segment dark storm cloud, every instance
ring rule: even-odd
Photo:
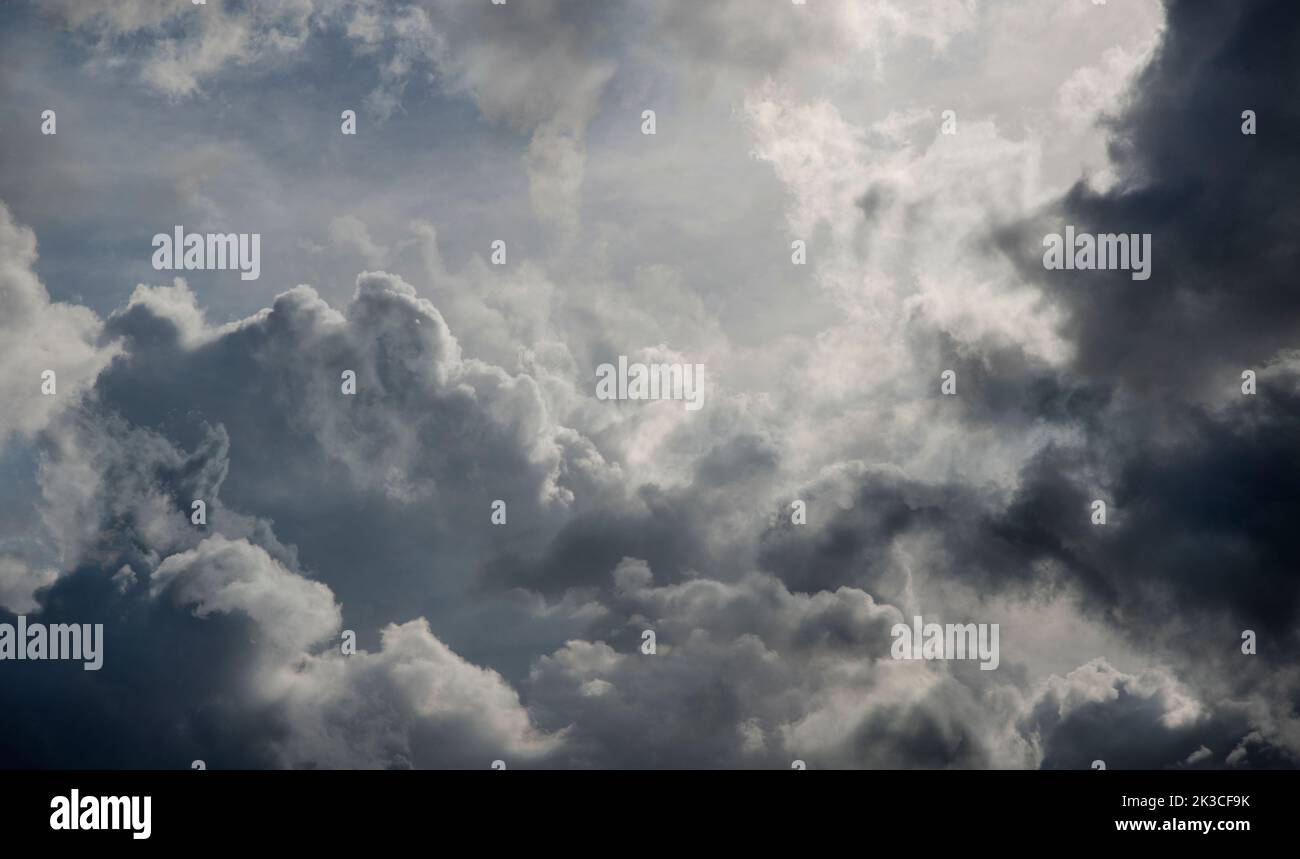
[[[520,539],[524,545],[546,539],[573,488],[585,488],[584,464],[564,462],[582,442],[563,436],[550,422],[530,378],[509,376],[485,365],[462,363],[458,346],[437,312],[397,278],[371,273],[360,278],[356,300],[342,317],[305,288],[283,294],[266,314],[198,343],[184,343],[188,295],[169,317],[164,301],[144,298],[110,319],[107,328],[130,353],[101,375],[98,388],[101,404],[132,422],[190,443],[201,425],[221,426],[232,439],[224,502],[270,519],[284,540],[300,547],[303,561],[333,587],[361,625],[375,629],[390,617],[427,608],[421,600],[461,589],[489,545]],[[510,520],[523,527],[493,531],[488,517],[495,499],[506,500]],[[357,373],[356,396],[343,395],[341,376],[346,369]],[[439,576],[429,579],[426,565],[439,557]],[[377,545],[385,547],[382,563],[375,560]]]
[[[1290,488],[1298,479],[1296,372],[1277,353],[1295,346],[1300,327],[1300,297],[1290,282],[1300,254],[1295,231],[1300,209],[1295,193],[1300,165],[1293,153],[1300,115],[1290,88],[1300,69],[1293,42],[1300,29],[1300,8],[1285,2],[1218,4],[1170,2],[1166,35],[1123,112],[1108,122],[1120,185],[1099,194],[1082,182],[1019,238],[1034,245],[1021,270],[1068,309],[1066,333],[1078,353],[1070,372],[1053,380],[1032,368],[1001,360],[992,392],[968,418],[1007,427],[1028,413],[1083,430],[1082,444],[1051,445],[1024,467],[1015,499],[990,520],[989,535],[1026,561],[1052,561],[1107,617],[1123,617],[1136,635],[1144,624],[1160,625],[1160,612],[1229,616],[1239,627],[1263,627],[1295,648],[1292,627],[1300,607],[1300,581],[1285,523],[1298,513]],[[1038,240],[1069,223],[1086,232],[1152,232],[1154,267],[1150,281],[1131,281],[1127,272],[1044,272]],[[1097,531],[1085,511],[1097,497],[1111,505],[1111,524]],[[1240,371],[1253,367],[1261,376],[1258,396],[1240,394]],[[1241,112],[1256,111],[1261,133],[1243,136]]]
[[[1216,413],[1190,405],[1177,413],[1179,429],[1163,441],[1155,431],[1145,432],[1148,417],[1116,408],[1097,416],[1102,430],[1083,446],[1049,445],[1020,470],[1018,488],[1007,500],[961,487],[921,484],[874,471],[860,478],[850,508],[833,512],[824,523],[798,527],[783,523],[764,534],[761,564],[793,589],[805,592],[851,584],[884,600],[898,600],[903,586],[891,562],[891,551],[901,539],[923,537],[939,548],[927,573],[960,579],[988,595],[1064,591],[1085,611],[1110,625],[1147,652],[1161,653],[1195,671],[1213,667],[1238,695],[1286,698],[1298,692],[1276,674],[1300,656],[1295,620],[1300,614],[1300,558],[1290,531],[1300,512],[1294,487],[1300,484],[1300,376],[1278,368],[1262,383],[1257,395]],[[1241,631],[1250,629],[1265,643],[1254,657],[1240,653]],[[1093,524],[1091,505],[1097,498],[1107,503],[1107,523]],[[1150,764],[1150,747],[1128,765]]]
[[[1296,346],[1300,301],[1291,283],[1298,251],[1300,163],[1292,154],[1300,123],[1290,84],[1299,77],[1293,38],[1300,29],[1300,8],[1288,3],[1202,4],[1170,3],[1167,34],[1124,113],[1110,120],[1113,156],[1124,182],[1108,193],[1080,184],[1007,245],[1024,249],[1022,272],[1068,310],[1064,330],[1078,357],[1065,370],[1048,368],[1013,349],[963,350],[941,337],[938,365],[957,369],[961,421],[1014,434],[1037,428],[1068,431],[1024,463],[1009,497],[957,484],[927,484],[872,469],[859,478],[851,506],[805,528],[779,523],[763,537],[762,565],[798,591],[850,584],[892,601],[903,584],[892,574],[891,549],[904,539],[921,537],[942,548],[929,575],[958,577],[987,594],[1066,591],[1086,611],[1147,652],[1163,654],[1197,683],[1261,702],[1286,719],[1298,690],[1276,674],[1299,655],[1300,561],[1290,531],[1300,512],[1294,487],[1300,484],[1300,376],[1279,351]],[[1217,713],[1173,729],[1161,722],[1167,705],[1115,681],[1116,696],[1060,717],[1042,703],[1021,729],[1043,735],[1044,766],[1084,766],[1101,757],[1111,766],[1173,766],[1205,744],[1217,766],[1239,745],[1233,764],[1277,765],[1295,756],[1259,737],[1250,718],[1240,711]],[[1154,273],[1148,282],[1132,281],[1127,272],[1044,272],[1039,239],[1069,223],[1081,231],[1153,233]],[[1269,646],[1254,657],[1240,653],[1240,633],[1250,628]],[[1240,370],[1254,367],[1260,375],[1257,395],[1240,394]],[[1256,111],[1261,133],[1242,136],[1240,113]],[[1108,524],[1093,525],[1090,505],[1097,498],[1108,503]]]
[[[1121,180],[1114,189],[1098,193],[1081,181],[1054,207],[1006,241],[1027,279],[1040,283],[1069,313],[1065,333],[1078,349],[1075,370],[1108,384],[1124,384],[1153,397],[1203,392],[1242,370],[1268,361],[1279,348],[1294,346],[1300,323],[1300,292],[1294,288],[1294,273],[1300,264],[1300,206],[1294,190],[1300,186],[1300,159],[1295,158],[1295,141],[1300,138],[1300,107],[1293,94],[1300,71],[1295,35],[1300,29],[1300,7],[1291,2],[1205,3],[1173,0],[1167,4],[1167,29],[1152,61],[1138,79],[1128,109],[1108,123],[1111,156]],[[1151,233],[1153,263],[1150,281],[1132,281],[1128,272],[1043,271],[1041,238],[1048,232],[1062,233],[1066,224],[1091,233]],[[1243,136],[1241,114],[1248,109],[1256,113],[1259,133]]]
[[[541,594],[558,595],[574,587],[596,587],[606,584],[611,569],[626,555],[649,559],[668,580],[680,580],[690,568],[701,560],[701,529],[689,508],[690,498],[681,494],[670,494],[650,485],[639,490],[641,508],[592,511],[576,517],[564,525],[539,558],[531,559],[515,555],[502,555],[484,567],[488,583],[498,587],[523,587]]]
[[[893,580],[889,554],[895,541],[905,536],[926,532],[957,543],[964,564],[971,562],[971,545],[960,545],[960,534],[983,534],[986,502],[965,487],[927,485],[887,472],[872,472],[863,476],[855,489],[851,507],[842,511],[816,493],[806,493],[813,524],[805,526],[791,524],[788,514],[763,535],[760,565],[776,574],[794,590],[808,593],[851,584],[887,598],[897,596],[902,584]],[[993,564],[999,569],[1007,569],[1008,564]]]
[[[143,287],[101,326],[81,320],[108,364],[83,402],[20,429],[35,438],[33,454],[5,459],[35,499],[44,547],[66,573],[40,591],[42,621],[104,622],[108,651],[100,673],[75,664],[6,666],[5,688],[22,688],[0,739],[0,764],[42,766],[325,766],[583,766],[826,767],[1144,766],[1278,765],[1292,760],[1275,726],[1294,717],[1300,579],[1288,529],[1300,512],[1300,397],[1295,370],[1274,356],[1294,336],[1297,308],[1286,281],[1295,260],[1296,110],[1286,89],[1298,59],[1274,44],[1300,24],[1293,5],[1172,4],[1165,43],[1111,128],[1124,183],[1108,193],[1077,186],[1043,220],[1006,232],[1003,244],[1061,308],[1077,360],[1052,366],[1016,347],[917,334],[916,353],[958,373],[958,395],[935,404],[936,437],[970,431],[1034,440],[996,485],[910,473],[890,462],[816,462],[805,486],[780,488],[800,450],[756,419],[731,413],[720,389],[703,444],[684,431],[656,449],[688,457],[670,480],[631,479],[606,448],[633,450],[659,413],[593,413],[567,379],[509,371],[466,354],[442,314],[396,274],[362,273],[350,304],[332,306],[309,286],[280,293],[266,310],[229,326],[208,326],[187,286]],[[617,16],[556,0],[507,18],[499,8],[427,3],[382,20],[352,19],[362,43],[392,50],[370,106],[395,109],[413,71],[430,64],[452,91],[470,95],[489,120],[534,134],[529,161],[544,214],[576,217],[575,155],[615,65],[601,56]],[[1127,674],[1101,657],[1031,688],[1026,668],[1008,659],[1002,670],[890,659],[890,630],[914,601],[906,554],[919,584],[947,584],[1003,605],[1061,596],[1155,666]],[[667,3],[656,20],[682,54],[714,54],[740,75],[790,67],[811,45],[836,47],[843,18],[803,16],[794,31],[734,4]],[[1101,232],[1153,232],[1153,279],[1043,272],[1037,240],[1063,223]],[[55,313],[30,271],[35,244],[5,220],[7,294],[33,296],[34,320]],[[166,89],[210,86],[218,68],[156,66],[150,53],[136,72]],[[876,225],[894,201],[889,184],[860,193],[857,212]],[[809,524],[793,525],[787,497],[762,521],[774,491],[808,501]],[[1237,368],[1260,369],[1259,394],[1237,398]],[[343,628],[356,629],[361,652],[344,658],[337,647]],[[1242,109],[1258,111],[1260,135],[1239,135]],[[441,54],[423,11],[455,37]],[[1241,655],[1239,633],[1259,632],[1259,655]],[[489,522],[495,499],[508,503],[508,528]],[[207,501],[207,525],[190,524],[192,499]],[[1094,498],[1109,503],[1107,525],[1090,522]],[[342,371],[356,371],[357,395],[340,392]],[[316,4],[298,3],[289,21],[301,26]],[[647,629],[658,637],[654,655],[640,650]]]
[[[229,438],[223,428],[214,429],[188,454],[154,432],[128,425],[100,405],[52,425],[42,446],[41,487],[52,518],[46,520],[68,557],[83,559],[42,593],[42,622],[104,623],[103,668],[85,673],[77,663],[19,664],[24,690],[10,709],[3,759],[13,764],[177,768],[198,757],[215,766],[478,766],[500,754],[524,761],[548,750],[551,741],[534,731],[514,692],[494,673],[468,664],[438,640],[424,621],[385,626],[375,646],[346,658],[338,652],[341,612],[332,590],[299,566],[296,549],[280,544],[269,521],[244,515],[218,497],[229,466]],[[209,499],[207,526],[191,525],[188,504],[195,492]],[[59,732],[73,730],[77,739],[60,743]],[[66,712],[65,725],[49,714]],[[429,694],[430,683],[448,697]],[[321,740],[348,736],[342,743]]]
[[[1087,769],[1100,759],[1108,769],[1136,768],[1153,769],[1191,766],[1220,767],[1247,730],[1244,715],[1230,706],[1213,715],[1198,709],[1191,701],[1181,698],[1178,690],[1160,675],[1127,676],[1098,659],[1077,669],[1047,688],[1018,725],[1020,731],[1043,740],[1043,769]]]
[[[258,655],[248,620],[241,616],[221,616],[197,624],[186,608],[148,599],[141,592],[122,594],[111,578],[112,571],[88,565],[69,574],[44,593],[41,623],[104,623],[104,663],[100,671],[84,671],[79,662],[27,662],[6,664],[5,683],[23,692],[6,696],[6,729],[0,739],[0,759],[8,767],[187,769],[193,759],[203,759],[215,766],[262,767],[275,765],[266,745],[284,726],[242,691]],[[15,623],[14,615],[0,612],[0,622]]]
[[[211,624],[196,624],[184,606],[148,599],[145,581],[163,555],[194,546],[206,536],[207,529],[189,528],[189,499],[201,495],[213,500],[225,473],[228,438],[220,429],[210,430],[194,451],[186,454],[158,435],[128,425],[120,419],[87,409],[64,420],[42,446],[42,490],[55,510],[47,525],[55,529],[71,571],[42,592],[41,623],[104,623],[103,666],[96,672],[84,672],[79,663],[20,663],[13,666],[24,693],[12,697],[2,758],[10,765],[183,768],[194,758],[219,758],[234,766],[266,766],[273,763],[263,746],[268,722],[242,691],[258,653],[253,625],[239,615],[216,617]],[[265,528],[241,518],[227,524],[228,531],[255,534],[286,564],[293,564],[292,552],[279,545]]]
[[[1185,427],[1176,440],[1165,444],[1132,440],[1110,465],[1109,487],[1090,484],[1067,452],[1050,448],[1025,472],[1021,489],[996,526],[997,534],[1038,558],[1056,561],[1097,609],[1128,624],[1134,634],[1174,617],[1194,624],[1197,617],[1223,617],[1237,627],[1264,630],[1288,655],[1298,653],[1294,621],[1300,612],[1300,580],[1291,525],[1300,511],[1294,488],[1300,480],[1300,410],[1299,377],[1289,372],[1261,386],[1258,396],[1215,415],[1192,407],[1180,413]],[[1108,501],[1108,525],[1092,526],[1086,510],[1093,497]]]
[[[675,490],[642,489],[637,502],[578,509],[554,539],[544,531],[553,473],[594,481],[577,459],[556,470],[568,447],[530,449],[545,423],[523,382],[464,359],[438,313],[392,275],[366,274],[347,313],[339,315],[304,288],[285,293],[268,312],[219,331],[204,327],[185,288],[145,289],[105,326],[124,351],[99,378],[90,412],[50,427],[43,489],[65,517],[85,524],[67,539],[88,561],[45,594],[71,615],[126,605],[108,620],[109,640],[128,649],[97,688],[118,688],[137,667],[172,660],[172,645],[200,662],[187,668],[193,680],[165,701],[143,698],[174,729],[142,756],[145,731],[121,729],[122,745],[93,759],[104,766],[207,758],[215,765],[475,766],[498,755],[540,766],[786,766],[794,754],[826,766],[987,762],[969,690],[954,680],[920,694],[925,666],[889,681],[880,668],[898,612],[849,587],[802,595],[761,574],[721,583],[726,565],[713,563],[709,523],[777,463],[771,443],[750,434],[719,441],[697,461],[692,482]],[[336,640],[340,622],[429,611],[441,636],[451,615],[482,598],[470,575],[489,551],[488,486],[525,503],[510,507],[522,557],[544,550],[535,580],[518,564],[508,582],[552,594],[598,592],[598,614],[573,626],[594,642],[551,640],[527,677],[528,713],[495,676],[463,663],[421,624],[385,628],[378,650],[344,660],[320,650]],[[458,677],[479,695],[471,710],[426,713],[460,697],[443,692],[424,702],[420,675],[407,675],[412,652],[428,666],[436,689]],[[86,701],[91,691],[80,683],[34,690],[20,724],[30,731],[41,708]],[[166,637],[188,608],[201,618],[204,638]],[[73,510],[66,501],[87,465],[100,477]],[[197,495],[209,500],[207,528],[190,527],[187,502]],[[355,402],[336,391],[341,366],[359,372]],[[640,653],[641,631],[656,629],[663,649],[651,660]],[[303,660],[308,674],[281,691],[283,666]],[[665,563],[663,572],[632,558],[638,550]],[[488,639],[510,639],[502,630],[475,638],[480,653]],[[222,743],[203,746],[209,730],[225,730]],[[217,659],[223,670],[204,672],[204,658]],[[396,477],[377,469],[386,461],[399,466]],[[106,580],[121,592],[101,601]],[[136,652],[162,640],[163,652]],[[322,744],[317,731],[345,739]],[[125,564],[132,578],[111,578]]]
[[[641,561],[626,558],[613,573],[615,588],[604,602],[633,634],[596,641],[574,641],[538,660],[530,677],[530,709],[541,724],[554,727],[566,722],[569,765],[643,767],[671,766],[787,768],[796,757],[817,768],[944,766],[984,766],[1006,750],[995,749],[989,731],[1003,716],[1000,704],[954,678],[888,659],[889,630],[901,615],[852,587],[806,595],[792,593],[773,577],[754,573],[731,585],[704,579],[659,586],[651,568]],[[658,651],[650,656],[637,647],[642,629],[656,631]]]
[[[121,350],[81,407],[60,414],[38,437],[42,529],[70,572],[41,592],[44,621],[105,622],[109,655],[94,679],[42,673],[15,712],[13,737],[32,740],[5,760],[126,767],[188,765],[188,754],[226,766],[479,766],[502,754],[522,762],[548,751],[553,742],[532,729],[514,691],[496,674],[466,662],[442,642],[471,640],[477,657],[508,662],[521,639],[545,650],[561,645],[566,633],[545,627],[484,637],[484,617],[509,630],[522,610],[480,599],[467,611],[464,595],[492,545],[542,545],[575,492],[592,501],[599,462],[580,435],[552,424],[531,381],[464,358],[437,311],[397,277],[372,272],[359,278],[354,302],[340,315],[305,287],[283,294],[267,312],[220,330],[206,327],[186,287],[144,288],[104,326],[103,340]],[[152,710],[137,720],[126,703],[104,726],[118,741],[89,755],[80,741],[55,754],[43,744],[42,714],[63,709],[93,712],[117,697]],[[337,648],[342,616],[334,595],[348,599],[347,621],[363,651],[341,663]],[[507,498],[515,531],[494,531],[488,517],[492,498]],[[135,687],[180,670],[189,680],[135,695]],[[172,633],[190,612],[204,620],[187,636]],[[207,503],[207,524],[191,524],[191,502]],[[356,396],[341,392],[343,369],[357,374]],[[335,746],[318,739],[341,732],[353,738]],[[224,731],[221,741],[205,744],[206,731]]]
[[[937,367],[955,371],[958,395],[942,405],[960,411],[963,422],[972,425],[996,427],[1003,432],[1022,432],[1042,425],[1079,427],[1092,431],[1099,429],[1098,422],[1113,394],[1111,384],[1049,366],[1025,354],[1024,349],[1014,346],[989,346],[979,349],[963,348],[947,335],[941,333],[933,347]]]
[[[567,521],[538,557],[503,555],[492,560],[485,568],[486,582],[493,587],[521,587],[553,597],[571,588],[599,588],[608,585],[610,571],[626,556],[647,560],[661,580],[675,582],[700,571],[716,578],[730,578],[742,572],[749,558],[735,556],[730,545],[723,552],[716,549],[711,523],[728,513],[749,483],[768,476],[775,470],[777,454],[768,440],[744,433],[718,442],[697,460],[690,485],[671,489],[648,484],[638,488],[634,498],[582,512]]]

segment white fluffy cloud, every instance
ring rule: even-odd
[[[156,597],[165,592],[182,604],[192,605],[196,617],[205,617],[213,613],[241,612],[254,622],[269,654],[280,657],[296,654],[337,633],[342,619],[328,587],[290,572],[260,548],[244,540],[231,540],[218,534],[202,540],[195,548],[165,558],[152,573],[150,579],[151,594]]]
[[[382,632],[380,651],[343,654],[340,644],[341,613],[329,588],[285,568],[257,545],[214,534],[190,550],[165,558],[150,577],[150,594],[190,608],[198,619],[217,614],[239,614],[252,622],[259,663],[251,679],[257,701],[281,710],[285,734],[273,744],[283,766],[398,767],[431,763],[484,767],[496,756],[526,764],[557,750],[562,738],[537,731],[515,692],[496,672],[467,663],[433,635],[423,619],[387,626]]]
[[[285,707],[292,733],[277,746],[284,765],[297,766],[307,762],[323,767],[400,768],[435,765],[483,769],[498,759],[524,768],[560,751],[564,733],[550,734],[537,729],[515,691],[496,672],[468,663],[434,636],[423,619],[385,626],[380,650],[343,656],[335,653],[309,660],[302,670],[282,675],[272,699]]]
[[[77,400],[115,353],[112,347],[99,345],[100,321],[92,311],[80,306],[53,302],[32,268],[37,260],[37,242],[32,230],[16,222],[7,206],[0,202],[0,402],[5,403],[0,415],[0,447],[14,434],[29,436],[45,427],[54,413]],[[48,370],[55,372],[55,394],[42,394],[43,374]]]

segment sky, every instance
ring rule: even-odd
[[[1300,7],[1286,0],[1204,3],[1179,0],[399,0],[17,1],[0,5],[0,624],[103,624],[103,664],[0,658],[0,766],[42,768],[382,768],[791,768],[1278,768],[1300,763],[1300,552],[1290,530],[1300,514],[1300,296],[1292,282],[1298,259]],[[175,231],[260,236],[260,273],[156,268],[154,236]],[[1044,240],[1072,233],[1150,236],[1150,273],[1047,268]],[[897,659],[898,627],[916,619],[999,630],[996,668],[963,658]],[[619,361],[697,368],[700,399],[605,399],[596,380]]]

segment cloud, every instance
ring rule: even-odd
[[[106,663],[93,679],[59,665],[20,664],[0,762],[22,766],[405,767],[778,767],[887,767],[1288,766],[1300,749],[1292,494],[1299,383],[1284,273],[1292,250],[1286,81],[1295,62],[1265,37],[1300,25],[1281,3],[1208,10],[1171,2],[1163,32],[1156,5],[913,3],[708,4],[460,3],[80,4],[19,12],[5,44],[26,58],[0,81],[23,104],[60,104],[59,147],[16,136],[39,178],[75,155],[90,179],[76,217],[49,211],[25,170],[4,180],[44,243],[0,209],[0,394],[20,407],[0,416],[0,603],[54,621],[106,623]],[[143,249],[171,207],[188,218],[245,218],[264,234],[263,283],[235,287],[201,273],[155,283]],[[1152,231],[1157,253],[1152,281],[1056,276],[1041,269],[1041,233],[1067,220],[1081,227]],[[705,364],[707,408],[594,400],[594,367],[617,357]],[[891,659],[891,625],[912,616],[1002,625],[1000,667]],[[342,97],[371,115],[356,138],[334,136]],[[165,103],[175,135],[125,134],[154,120]],[[58,369],[59,396],[39,397],[39,369]],[[637,134],[643,108],[659,111],[659,135]],[[1260,134],[1238,133],[1244,108],[1258,110]],[[507,265],[486,258],[495,237],[508,241]],[[957,396],[939,393],[939,373],[956,371]],[[1257,394],[1240,393],[1245,367],[1259,373]],[[792,240],[807,241],[808,265],[791,263]],[[1108,502],[1106,525],[1090,521],[1093,500]],[[1258,653],[1240,651],[1244,629],[1258,634]]]
[[[283,702],[292,731],[278,749],[282,765],[339,768],[401,768],[438,766],[482,769],[499,759],[523,768],[545,759],[563,745],[564,735],[539,732],[513,689],[495,672],[468,663],[435,637],[423,619],[384,627],[380,651],[311,661],[305,671],[286,678]]]
[[[315,5],[313,0],[293,0],[270,7],[237,5],[220,0],[198,6],[186,0],[135,0],[105,5],[87,4],[72,0],[58,0],[41,6],[44,13],[61,17],[71,29],[89,41],[98,61],[108,68],[120,63],[132,40],[144,42],[143,50],[136,52],[140,81],[170,98],[196,95],[206,81],[232,66],[250,66],[287,57],[297,51],[306,39]]]
[[[1116,183],[1100,192],[1081,179],[1066,195],[1005,239],[1025,278],[1037,282],[1066,313],[1062,330],[1079,351],[1075,367],[1080,374],[1112,380],[1141,392],[1166,391],[1178,396],[1213,401],[1215,389],[1239,378],[1242,369],[1272,361],[1280,350],[1292,347],[1298,299],[1283,281],[1295,262],[1296,246],[1286,225],[1291,201],[1278,195],[1296,181],[1294,160],[1277,156],[1300,122],[1300,115],[1282,82],[1295,74],[1297,59],[1282,52],[1256,50],[1268,33],[1293,30],[1297,11],[1278,2],[1210,9],[1179,2],[1168,4],[1169,19],[1164,38],[1140,76],[1129,107],[1110,122]],[[1153,275],[1137,290],[1125,272],[1044,272],[1041,237],[1070,223],[1083,232],[1152,234]],[[1274,131],[1243,136],[1241,113],[1248,109],[1267,119]],[[1214,349],[1193,347],[1213,339]]]
[[[49,568],[32,568],[22,559],[9,556],[0,556],[0,606],[13,613],[20,614],[33,611],[39,607],[37,592],[53,583],[58,577],[57,570]]]
[[[573,640],[535,664],[530,679],[532,707],[538,719],[569,723],[567,738],[576,765],[657,766],[673,761],[691,767],[787,768],[796,757],[817,768],[944,766],[1027,766],[1035,760],[1027,742],[998,726],[1015,717],[1019,698],[1014,689],[981,685],[970,676],[922,663],[897,662],[890,658],[890,628],[903,617],[896,608],[876,603],[868,593],[849,586],[807,594],[790,592],[773,576],[753,572],[730,584],[701,578],[659,585],[648,563],[627,557],[612,570],[613,592],[603,600],[611,613],[592,624],[599,637]],[[656,631],[656,653],[641,650],[642,631]]]
[[[774,75],[843,74],[845,65],[873,62],[878,71],[892,52],[915,43],[935,51],[945,48],[956,35],[974,26],[977,4],[971,0],[926,0],[914,3],[885,2],[866,5],[835,0],[801,8],[778,2],[765,4],[758,15],[753,5],[740,0],[703,4],[680,0],[654,4],[657,31],[673,46],[691,74],[701,77],[703,85],[710,85],[720,76],[737,75],[749,83]]]
[[[1103,659],[1096,659],[1062,676],[1049,679],[1026,715],[1022,729],[1034,736],[1044,736],[1043,768],[1087,768],[1100,759],[1110,768],[1157,768],[1173,766],[1181,757],[1187,764],[1202,762],[1212,755],[1201,740],[1219,745],[1230,728],[1211,715],[1171,677],[1158,671],[1135,676],[1117,670]]]
[[[433,58],[443,85],[449,92],[471,96],[485,118],[531,135],[525,159],[533,212],[542,223],[554,226],[563,241],[575,239],[586,161],[585,134],[603,92],[617,68],[617,63],[599,50],[600,27],[613,13],[578,0],[541,0],[511,9],[489,4],[427,3],[434,24],[444,36],[446,47]]]
[[[265,705],[277,710],[282,726],[280,737],[265,739],[281,766],[341,768],[456,766],[484,768],[496,755],[524,765],[555,750],[562,739],[536,730],[517,694],[497,673],[468,663],[433,635],[424,619],[384,627],[378,652],[359,651],[346,656],[338,647],[320,654],[318,645],[339,641],[341,613],[328,587],[289,571],[254,544],[213,535],[191,550],[167,557],[151,575],[150,595],[192,607],[196,618],[237,612],[248,617],[254,625],[260,663],[252,678]]]
[[[288,571],[263,550],[244,540],[230,540],[218,534],[199,542],[197,548],[166,557],[150,575],[150,592],[153,597],[166,594],[181,604],[192,606],[197,618],[216,613],[242,612],[253,621],[270,654],[290,654],[299,652],[336,634],[342,620],[329,590],[323,584],[308,581]]]
[[[3,300],[3,311],[0,315],[0,399],[6,404],[0,419],[0,447],[14,434],[29,437],[41,430],[58,410],[79,399],[114,353],[113,346],[100,344],[100,320],[85,307],[53,302],[33,270],[37,257],[35,233],[15,221],[9,209],[0,202],[0,296]],[[45,394],[47,370],[55,373],[53,393]]]
[[[145,670],[154,685],[137,699],[148,714],[136,725],[108,724],[122,742],[114,749],[73,746],[59,752],[58,758],[122,767],[148,762],[169,767],[196,755],[214,766],[481,767],[503,755],[520,764],[540,759],[557,749],[562,739],[536,730],[514,690],[496,672],[471,665],[433,635],[424,619],[384,627],[376,650],[344,655],[339,647],[343,613],[330,587],[307,577],[295,549],[278,541],[269,521],[232,510],[219,496],[229,463],[228,435],[215,428],[193,453],[185,454],[152,433],[105,414],[70,415],[52,433],[41,478],[49,505],[51,534],[62,540],[70,573],[41,583],[42,617],[54,623],[114,604],[105,616],[106,663],[98,687],[45,674],[32,683],[14,718],[17,725],[34,725],[44,708],[136,688]],[[209,526],[197,527],[187,520],[189,497],[207,497]],[[222,722],[221,737],[203,739],[212,728],[209,718]],[[149,727],[156,719],[171,726],[151,738]],[[41,752],[6,750],[6,761]],[[188,674],[184,683],[168,680],[179,670]],[[77,477],[82,491],[73,498]]]

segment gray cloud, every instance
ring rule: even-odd
[[[0,79],[19,116],[57,103],[61,132],[47,142],[21,122],[3,134],[29,164],[0,166],[0,342],[0,605],[54,622],[104,622],[107,650],[101,673],[48,664],[7,665],[0,683],[15,693],[0,760],[10,766],[416,767],[790,767],[1076,767],[1293,766],[1300,748],[1296,562],[1286,527],[1295,517],[1297,376],[1285,274],[1292,248],[1290,54],[1266,47],[1300,23],[1285,3],[1202,7],[1134,5],[1130,31],[1093,4],[774,4],[759,14],[747,3],[489,3],[81,4],[12,9]],[[201,271],[162,285],[147,264],[147,237],[175,222],[264,232],[263,283],[233,285]],[[1057,277],[1039,264],[1041,231],[1067,220],[1081,227],[1154,233],[1153,279]],[[593,368],[618,356],[705,364],[707,407],[595,401]],[[914,617],[1002,624],[1001,666],[892,660],[890,628]],[[335,137],[342,107],[362,109],[362,134]],[[59,396],[39,396],[39,369],[59,370]],[[50,189],[78,191],[78,210],[49,204]],[[659,135],[638,134],[643,108],[659,111]],[[1244,108],[1259,112],[1260,135],[1237,133]],[[1258,394],[1240,395],[1242,368],[1259,370]],[[507,266],[487,261],[490,240],[509,243]],[[940,110],[958,110],[959,133],[939,133]],[[938,393],[943,369],[957,372],[958,396]],[[794,238],[807,241],[809,265],[790,264]],[[1095,498],[1108,501],[1106,526],[1089,521]],[[1240,652],[1242,630],[1258,633],[1258,654]],[[494,500],[508,505],[507,525],[489,521]],[[207,524],[190,522],[193,500],[206,502]],[[357,653],[340,652],[344,629],[357,633]]]

